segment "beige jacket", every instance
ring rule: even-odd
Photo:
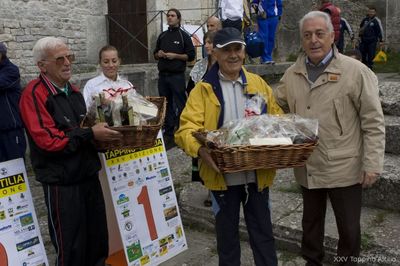
[[[309,83],[305,62],[305,54],[300,56],[294,65],[287,70],[282,78],[278,87],[275,92],[275,96],[278,103],[284,110],[308,118],[316,118],[319,122],[319,144],[308,160],[306,166],[294,170],[296,178],[299,184],[307,188],[328,188],[350,186],[359,182],[362,171],[381,173],[383,169],[385,138],[384,118],[378,94],[378,82],[374,73],[360,62],[338,53],[335,48],[334,57],[326,69],[313,84]]]

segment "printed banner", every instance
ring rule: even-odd
[[[43,266],[48,265],[48,263],[35,212],[23,158],[0,163],[0,266],[12,266],[16,265],[29,266]]]
[[[146,149],[118,150],[111,150],[101,154],[112,196],[112,199],[128,266],[157,265],[187,249],[187,244],[179,211],[175,192],[169,167],[161,132],[160,132],[153,147]]]

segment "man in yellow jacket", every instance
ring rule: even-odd
[[[242,65],[245,54],[245,44],[238,29],[228,27],[218,31],[214,38],[214,51],[218,62],[211,68],[202,81],[198,83],[192,91],[181,115],[180,126],[175,135],[175,141],[188,155],[200,158],[200,174],[205,186],[212,191],[212,206],[216,221],[217,247],[219,258],[219,265],[240,265],[239,214],[241,202],[243,204],[244,214],[256,265],[277,265],[277,261],[269,205],[269,188],[275,175],[275,170],[268,170],[246,171],[230,174],[221,174],[209,154],[206,147],[202,146],[191,134],[199,129],[210,130],[217,129],[227,122],[245,117],[246,110],[252,97],[258,94],[262,96],[265,102],[265,107],[262,113],[279,114],[283,112],[275,101],[272,90],[262,78],[245,70]]]

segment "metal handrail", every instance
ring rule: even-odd
[[[107,22],[110,23],[107,21],[111,21],[114,23],[126,33],[131,39],[126,44],[127,47],[133,40],[137,41],[140,45],[148,51],[149,47],[138,39],[137,37],[141,34],[142,34],[145,29],[146,28],[144,28],[137,33],[135,34],[132,33],[128,30],[112,17],[114,15],[128,15],[126,14],[133,15],[142,14],[145,12],[128,12],[124,13],[116,13],[106,14]],[[153,11],[148,11],[146,12],[147,14],[152,13],[157,13],[147,22],[146,27],[152,22],[160,15],[160,31],[163,32],[163,14],[166,14],[166,10],[157,10]],[[214,16],[218,13],[219,9],[218,9],[209,16],[207,18],[193,33],[190,33],[186,31],[190,36],[191,37],[200,29],[206,24],[208,19],[212,16]],[[200,8],[196,9],[179,9],[180,11],[195,10],[208,10],[213,9],[214,11],[214,8]],[[107,31],[109,27],[110,26],[107,26]]]

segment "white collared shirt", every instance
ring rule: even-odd
[[[244,10],[243,5],[243,0],[220,0],[219,3],[220,13],[220,17],[222,21],[227,20],[225,19],[235,20],[242,19]]]
[[[84,99],[87,107],[88,109],[92,102],[92,96],[97,94],[105,90],[110,89],[114,89],[116,90],[120,88],[125,89],[133,87],[133,85],[127,80],[123,79],[118,75],[117,74],[117,79],[115,81],[108,78],[103,74],[105,73],[101,73],[100,75],[96,77],[89,80],[84,87],[83,92]]]
[[[312,66],[317,67],[321,66],[326,65],[333,56],[333,50],[332,48],[320,63],[317,64],[319,65],[314,65],[309,59],[307,55],[306,59],[306,64],[308,64]]]

